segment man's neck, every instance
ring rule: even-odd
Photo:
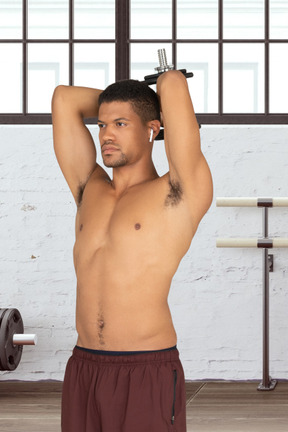
[[[122,194],[128,189],[134,186],[150,181],[154,180],[159,177],[155,168],[153,162],[151,162],[150,166],[144,169],[140,169],[129,166],[118,167],[113,169],[113,179],[111,183],[112,187],[114,188],[117,193]]]

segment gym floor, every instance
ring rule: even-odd
[[[288,432],[288,381],[279,381],[274,391],[262,392],[257,391],[258,382],[186,382],[187,398],[187,432]],[[61,382],[0,382],[0,432],[60,432]]]

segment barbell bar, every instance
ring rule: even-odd
[[[14,334],[13,337],[13,344],[16,345],[36,345],[38,340],[37,335],[35,334]]]

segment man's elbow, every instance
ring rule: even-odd
[[[58,85],[55,89],[52,96],[51,104],[52,114],[53,114],[58,106],[63,104],[65,101],[65,95],[67,91],[68,86],[62,85]]]

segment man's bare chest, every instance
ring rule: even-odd
[[[161,222],[163,219],[165,211],[164,198],[160,196],[157,197],[150,194],[137,191],[134,192],[125,194],[121,197],[116,198],[112,195],[89,196],[85,196],[78,211],[76,225],[76,235],[80,241],[82,236],[89,242],[89,238],[100,243],[107,241],[119,241],[124,238],[128,239],[132,239],[136,236],[140,241],[144,234],[150,236],[153,232],[161,230]]]
[[[114,194],[98,194],[92,188],[84,193],[81,205],[77,212],[76,225],[76,240],[74,248],[74,261],[77,273],[93,269],[94,273],[107,275],[108,270],[116,269],[126,272],[142,268],[152,268],[167,272],[174,272],[178,265],[179,261],[187,250],[193,235],[190,221],[185,208],[185,203],[181,201],[177,206],[167,205],[167,193],[169,193],[169,185],[165,188],[156,186],[152,188],[137,188],[116,198]]]
[[[74,253],[84,256],[91,256],[97,252],[109,251],[110,255],[128,254],[131,260],[131,251],[141,258],[141,253],[145,255],[153,250],[160,255],[167,252],[167,248],[171,248],[172,243],[174,248],[179,243],[186,243],[191,235],[187,213],[185,206],[185,201],[181,199],[175,204],[174,196],[170,200],[171,189],[167,180],[163,178],[146,184],[131,188],[122,194],[118,195],[108,187],[103,189],[92,183],[85,188],[82,201],[77,213],[76,224],[76,240]]]

